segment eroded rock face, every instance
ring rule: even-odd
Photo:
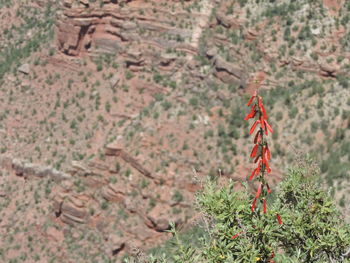
[[[54,199],[54,208],[56,216],[61,218],[62,222],[72,225],[77,223],[82,224],[88,222],[88,218],[87,203],[89,199],[83,196],[76,195],[70,194],[72,195],[58,194]]]
[[[247,77],[248,79],[246,72],[234,64],[226,61],[224,59],[217,55],[213,55],[213,59],[216,71],[215,74],[220,80],[226,83],[230,83],[235,82],[239,84],[242,88],[245,88],[247,83]],[[212,55],[213,52],[209,51],[209,52],[208,56]]]
[[[320,75],[326,77],[336,77],[337,74],[339,70],[340,69],[336,66],[324,63],[320,65]]]
[[[185,222],[185,219],[182,214],[171,215],[171,211],[170,211],[168,206],[164,204],[158,203],[147,215],[147,217],[150,221],[152,225],[150,227],[154,228],[155,230],[160,232],[165,231],[170,229],[170,223],[173,222],[177,225],[179,225]]]
[[[102,195],[105,199],[109,201],[120,202],[124,202],[125,196],[125,186],[118,184],[109,184],[103,188],[102,191]]]
[[[81,1],[65,0],[63,4],[64,10],[58,17],[56,25],[56,36],[57,48],[62,52],[71,56],[77,56],[105,54],[120,54],[125,55],[127,67],[134,69],[144,65],[146,61],[145,57],[136,56],[140,51],[131,49],[134,43],[138,46],[142,43],[153,46],[157,49],[175,48],[190,53],[196,53],[196,47],[191,46],[190,41],[193,33],[190,28],[183,28],[173,25],[174,18],[180,18],[184,21],[191,21],[191,16],[182,12],[170,12],[161,17],[154,13],[150,12],[149,1],[139,1],[136,6],[131,5],[132,1],[104,1],[104,5],[100,6],[95,3],[86,3]],[[152,51],[148,48],[143,54],[151,53],[159,54],[156,49]],[[151,58],[155,56],[148,56]]]
[[[239,28],[240,26],[239,20],[238,22],[237,19],[235,19],[233,15],[227,15],[220,11],[218,11],[217,13],[216,11],[216,16],[217,22],[227,28],[231,28],[231,27],[235,28]]]
[[[110,53],[115,53],[120,49],[122,42],[129,41],[133,38],[132,33],[135,33],[136,27],[128,26],[124,26],[124,21],[128,20],[128,14],[127,14],[117,6],[114,8],[109,8],[106,10],[102,10],[88,9],[89,11],[79,8],[74,8],[65,10],[58,20],[56,30],[58,49],[65,53],[65,54],[75,56],[93,52]]]

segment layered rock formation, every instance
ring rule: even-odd
[[[68,174],[60,171],[48,166],[44,166],[32,163],[7,156],[0,156],[0,168],[14,173],[19,176],[26,178],[31,177],[46,178],[50,178],[56,181],[60,181],[69,179],[72,177]]]
[[[166,16],[159,17],[150,11],[150,6],[141,2],[137,8],[127,5],[123,5],[114,1],[110,2],[108,0],[103,7],[93,6],[88,6],[82,7],[78,5],[69,4],[65,4],[66,8],[62,14],[58,17],[56,32],[58,48],[65,54],[74,56],[90,54],[107,53],[113,54],[118,53],[124,53],[132,43],[144,43],[161,49],[176,48],[191,52],[195,51],[195,48],[182,41],[191,38],[191,30],[179,28],[171,25],[172,18],[177,17],[186,20],[190,19],[188,15],[181,13],[170,13]],[[139,64],[143,62],[134,57],[134,59],[129,61],[130,65],[134,63]],[[156,10],[157,6],[152,8]]]

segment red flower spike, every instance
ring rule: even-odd
[[[253,158],[255,157],[258,150],[259,145],[257,143],[252,150],[250,157]]]
[[[250,99],[247,104],[247,106],[250,106],[257,94],[256,90],[253,95]]]
[[[256,198],[257,200],[260,196],[262,188],[262,184],[261,182],[257,190],[256,194]]]
[[[260,122],[260,120],[256,120],[254,124],[252,126],[250,130],[250,136],[252,134],[257,126]]]
[[[250,135],[255,132],[256,129],[259,123],[260,125],[254,137],[254,145],[250,155],[251,158],[255,158],[253,163],[258,163],[256,167],[252,172],[248,180],[253,180],[255,176],[261,176],[263,181],[265,178],[263,177],[272,172],[269,166],[269,162],[271,159],[271,155],[269,147],[267,143],[264,138],[264,134],[273,133],[273,130],[271,126],[267,121],[268,117],[261,97],[257,95],[257,92],[255,92],[248,102],[248,106],[252,105],[250,112],[245,118],[247,121],[251,118],[255,118],[255,122],[253,124],[250,129]],[[272,192],[269,185],[266,183],[262,183],[260,181],[255,195],[253,202],[252,200],[251,209],[254,213],[257,205],[257,200],[261,199],[262,209],[262,213],[267,214],[267,205],[266,194],[271,194]],[[273,259],[275,255],[272,250],[271,257],[267,259],[267,262],[274,263],[276,262]],[[280,215],[276,213],[278,224],[282,225],[283,223]],[[266,184],[267,193],[263,191]],[[257,118],[257,112],[259,115]],[[254,102],[255,98],[257,100]],[[238,236],[236,235],[234,238]]]
[[[269,148],[267,142],[266,144],[266,148],[265,146],[267,158],[269,161],[271,158],[271,156]]]
[[[244,120],[248,120],[255,117],[256,111],[256,106],[255,104],[252,108],[251,112],[244,118]]]
[[[252,212],[256,211],[255,210],[257,200],[258,199],[254,198],[251,208]]]
[[[277,220],[279,225],[282,225],[283,223],[280,215],[278,214],[276,214]]]
[[[261,137],[260,130],[256,133],[254,140],[254,144],[256,144],[260,142],[261,141]]]
[[[266,120],[264,122],[268,130],[272,133],[273,133],[273,129],[272,128]],[[266,131],[267,131],[267,130],[266,129]]]

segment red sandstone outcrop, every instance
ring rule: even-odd
[[[244,35],[245,39],[248,40],[256,40],[258,37],[259,36],[259,32],[255,31],[257,30],[250,29],[249,30],[248,29]]]
[[[217,12],[216,13],[216,17],[218,24],[219,24],[227,28],[239,28],[240,26],[240,22],[232,15],[225,15],[223,12],[219,11]]]
[[[125,190],[126,190],[124,185],[116,184],[109,184],[103,188],[102,191],[102,195],[106,200],[111,201],[123,203],[125,198]]]
[[[216,56],[213,58],[216,71],[215,76],[219,78],[221,80],[226,83],[230,83],[234,82],[238,83],[242,88],[246,87],[247,80],[247,76],[246,73],[235,64],[226,61],[222,58],[218,56]]]
[[[189,44],[184,43],[181,39],[190,38],[192,33],[190,29],[175,27],[171,25],[171,18],[175,16],[190,20],[190,16],[186,14],[174,14],[170,12],[168,16],[160,18],[152,13],[140,14],[140,10],[149,10],[141,6],[146,3],[140,2],[139,8],[134,8],[113,3],[120,3],[112,1],[110,5],[109,2],[104,7],[85,5],[83,6],[72,3],[63,4],[66,8],[58,17],[56,25],[56,39],[58,49],[64,53],[71,56],[94,55],[102,53],[113,54],[117,53],[124,54],[128,54],[126,64],[131,65],[135,64],[138,66],[142,65],[146,60],[137,56],[131,57],[127,49],[132,48],[132,44],[143,43],[153,46],[157,49],[162,49],[173,48],[187,52],[193,52],[193,47]],[[145,54],[149,53],[151,49],[147,49]],[[156,49],[153,53],[157,53]]]
[[[54,202],[54,210],[56,214],[63,222],[68,224],[73,225],[77,223],[87,223],[88,217],[88,212],[86,208],[88,200],[90,199],[83,195],[75,195],[65,194],[61,193],[55,197]]]
[[[321,64],[320,65],[320,75],[326,77],[336,77],[337,72],[339,71],[338,67],[337,67],[333,65],[323,63]]]
[[[116,141],[106,146],[105,153],[107,155],[113,156],[117,156],[121,157],[124,161],[128,163],[142,174],[147,177],[153,178],[153,177],[149,171],[134,158],[124,151],[123,150],[122,142],[119,140]]]

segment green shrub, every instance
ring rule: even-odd
[[[253,215],[249,207],[253,200],[247,187],[242,191],[236,191],[233,183],[221,188],[212,181],[207,182],[203,191],[197,195],[197,203],[200,211],[212,220],[212,227],[201,230],[206,233],[197,244],[192,244],[191,239],[184,242],[179,238],[179,234],[173,230],[174,238],[174,244],[171,248],[172,252],[163,251],[164,257],[153,262],[206,262],[210,263],[237,262],[269,262],[267,258],[274,250],[276,254],[275,262],[315,263],[336,262],[350,262],[341,255],[350,248],[350,226],[342,221],[340,214],[328,193],[323,190],[314,175],[309,175],[314,171],[307,166],[291,169],[285,179],[281,184],[276,194],[269,202],[269,210],[263,217]],[[276,213],[281,213],[283,225],[276,224]]]

